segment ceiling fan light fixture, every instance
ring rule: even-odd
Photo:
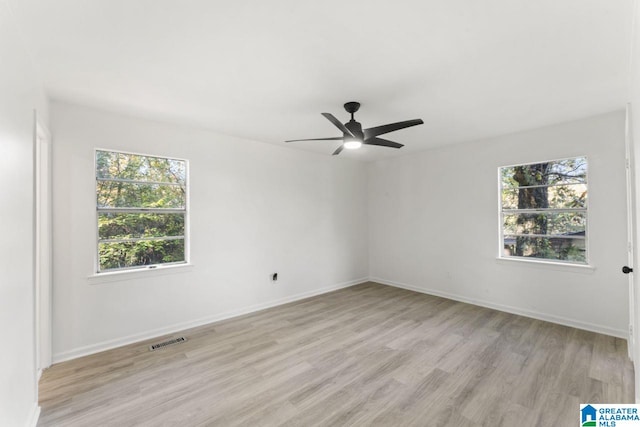
[[[345,140],[344,144],[344,148],[349,149],[351,150],[360,148],[362,145],[362,141],[359,140],[354,138],[355,139],[349,139]]]

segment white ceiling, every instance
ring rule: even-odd
[[[625,104],[631,36],[632,0],[326,0],[320,1],[280,0],[261,1],[161,0],[10,0],[40,69],[46,89],[52,98],[153,118],[201,126],[227,134],[283,145],[285,139],[340,136],[340,132],[319,113],[330,112],[344,122],[349,118],[341,104],[353,100],[363,103],[355,118],[367,127],[421,117],[426,124],[383,136],[406,145],[400,150],[369,146],[340,156],[369,160],[415,152],[436,146],[504,134],[623,108]],[[334,142],[306,142],[296,144],[296,148],[331,154],[338,144]]]

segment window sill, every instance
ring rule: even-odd
[[[161,276],[171,274],[176,274],[189,272],[193,270],[195,264],[186,263],[181,264],[162,266],[157,266],[153,268],[145,268],[130,270],[99,273],[95,273],[89,276],[88,279],[89,284],[97,284],[111,282],[123,281],[142,278]]]
[[[535,268],[556,270],[561,271],[571,271],[579,273],[588,274],[594,273],[596,269],[593,265],[583,264],[574,264],[541,260],[536,260],[513,257],[508,258],[502,257],[496,257],[496,263],[516,264],[520,264],[524,266]]]

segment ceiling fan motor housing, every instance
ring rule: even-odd
[[[362,125],[358,122],[352,119],[352,120],[344,124],[346,128],[350,131],[355,138],[361,141],[364,140],[364,134],[362,130]],[[344,136],[346,138],[351,136],[345,133]]]

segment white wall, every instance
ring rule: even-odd
[[[33,143],[34,109],[37,109],[46,124],[46,101],[22,42],[20,31],[6,1],[0,0],[0,112],[0,220],[3,242],[0,246],[0,335],[5,345],[0,354],[0,426],[22,426],[34,422],[37,412],[36,370],[34,356],[34,342],[33,235],[32,231],[33,211]]]
[[[626,337],[628,314],[627,279],[619,270],[626,262],[626,214],[624,150],[624,113],[616,112],[586,119],[487,140],[471,142],[437,149],[410,156],[372,163],[369,168],[370,272],[372,279],[535,317],[619,336]],[[498,214],[497,167],[507,165],[570,157],[588,155],[589,175],[589,242],[592,270],[498,260]]]
[[[55,140],[53,153],[54,241],[54,303],[53,344],[54,362],[246,311],[365,280],[368,275],[366,166],[361,163],[220,135],[212,132],[122,116],[61,103],[52,103],[52,130]],[[190,163],[191,253],[192,269],[176,270],[164,275],[159,271],[133,273],[125,280],[113,282],[92,279],[95,248],[95,202],[94,151],[96,147],[189,159]],[[271,272],[279,272],[277,285],[270,282]]]

